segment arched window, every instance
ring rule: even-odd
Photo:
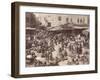
[[[80,19],[80,23],[84,22],[82,21],[84,20]]]
[[[60,17],[59,15],[58,20],[61,21],[61,16]]]
[[[68,23],[69,22],[69,18],[66,18],[66,22]]]
[[[79,19],[78,17],[77,22],[79,25]]]

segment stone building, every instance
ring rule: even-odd
[[[39,21],[40,21],[41,25],[48,26],[48,27],[53,26],[57,26],[66,24],[71,23],[69,24],[83,25],[89,25],[89,16],[87,15],[81,15],[67,14],[54,14],[40,13],[34,13],[34,14]]]

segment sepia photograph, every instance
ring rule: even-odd
[[[92,73],[97,73],[97,56],[98,58],[97,51],[97,7],[95,6],[89,6],[73,5],[55,4],[37,3],[19,2],[16,2],[12,3],[12,53],[11,59],[12,63],[11,68],[12,77],[18,77],[16,78],[23,77],[35,77],[46,76],[65,75],[83,74]]]
[[[25,55],[26,63],[26,67],[32,67],[49,66],[59,66],[76,65],[85,65],[89,64],[90,56],[90,49],[89,45],[90,35],[89,26],[90,28],[89,22],[90,20],[89,15],[75,14],[61,14],[41,13],[27,12],[25,13],[26,25],[26,57]]]

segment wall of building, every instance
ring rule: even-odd
[[[63,25],[69,23],[77,24],[80,25],[84,25],[84,24],[88,25],[89,23],[89,16],[87,15],[77,15],[63,14],[54,14],[40,13],[33,13],[37,16],[36,17],[42,24],[43,25],[47,26],[49,21],[51,24],[51,26],[56,26]],[[59,21],[59,19],[60,19],[60,20]]]

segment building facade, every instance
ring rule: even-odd
[[[48,26],[57,26],[66,24],[71,23],[69,24],[83,25],[89,25],[89,16],[87,15],[81,15],[67,14],[54,14],[40,13],[34,13],[34,14],[36,17],[41,23],[41,25]]]

